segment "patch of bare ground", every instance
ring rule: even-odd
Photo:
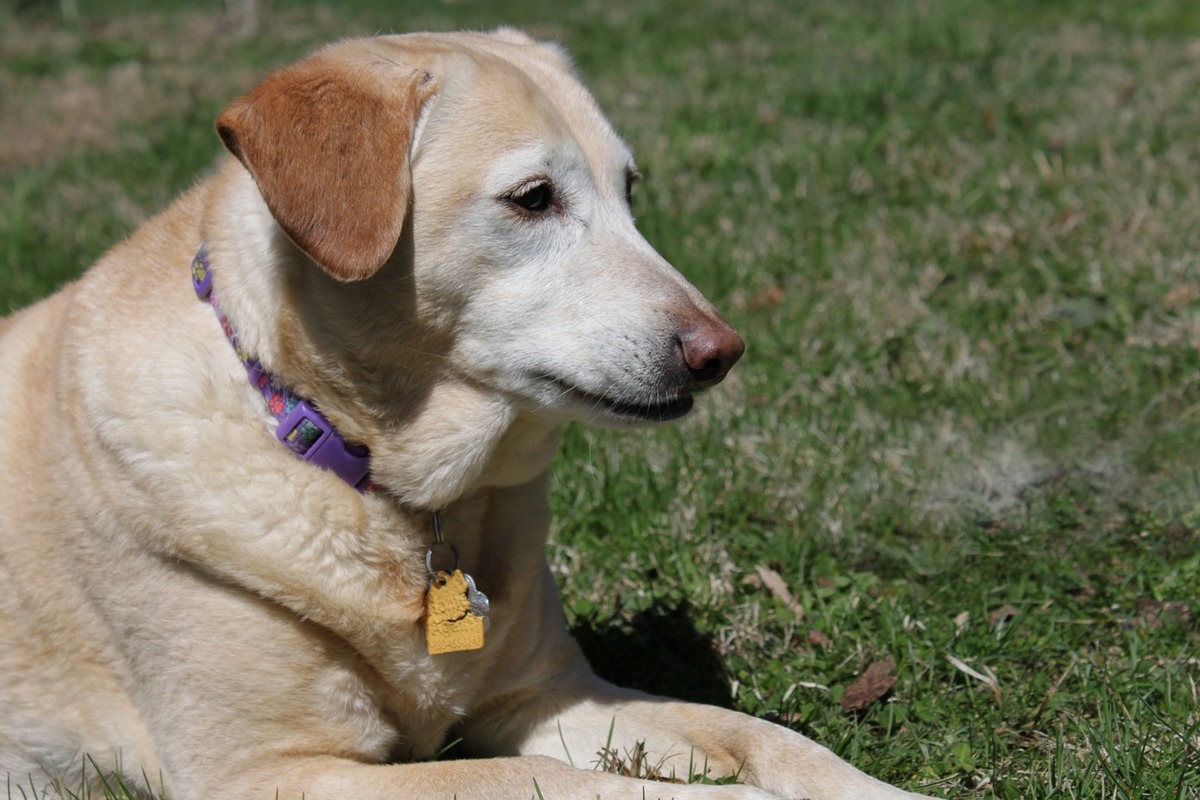
[[[230,20],[216,7],[209,11],[185,10],[98,18],[71,26],[43,19],[30,19],[0,10],[0,173],[44,163],[85,150],[111,151],[121,148],[124,136],[134,136],[157,121],[177,116],[195,102],[220,102],[249,87],[261,70],[253,62],[253,43],[231,29]],[[275,48],[310,40],[316,31],[342,32],[330,21],[328,12],[297,13],[277,12],[271,16],[262,35]]]

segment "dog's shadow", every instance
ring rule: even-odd
[[[577,618],[571,626],[571,632],[598,675],[614,684],[676,699],[730,708],[732,703],[729,675],[716,650],[714,637],[698,630],[694,622],[690,603],[683,599],[670,602],[657,603],[628,619],[618,616],[607,619]]]

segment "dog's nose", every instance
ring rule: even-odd
[[[745,347],[744,341],[736,331],[722,320],[715,319],[696,324],[681,333],[679,339],[681,353],[690,376],[690,388],[697,390],[704,389],[719,383],[743,354]]]

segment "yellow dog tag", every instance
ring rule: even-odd
[[[451,574],[440,570],[434,576],[426,594],[425,604],[426,618],[425,622],[427,646],[430,654],[438,654],[481,649],[484,644],[484,632],[487,619],[486,597],[474,589],[473,581],[460,570],[456,568]]]

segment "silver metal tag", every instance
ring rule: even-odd
[[[470,607],[470,612],[475,615],[483,618],[485,632],[490,626],[490,620],[489,616],[490,608],[490,601],[486,594],[479,590],[476,586],[473,577],[466,573],[465,577],[467,584],[467,597]]]

